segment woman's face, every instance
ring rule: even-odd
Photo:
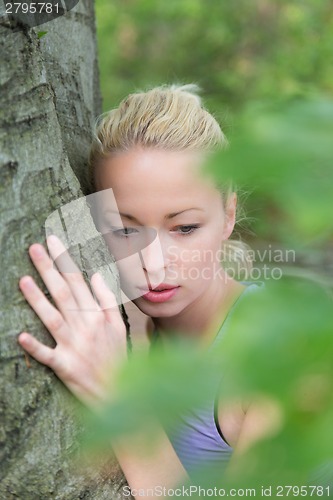
[[[116,258],[123,291],[144,313],[152,317],[168,317],[180,314],[183,310],[195,306],[203,295],[217,287],[222,287],[224,274],[220,264],[221,243],[230,236],[234,225],[236,195],[230,196],[225,211],[220,193],[209,179],[199,171],[204,157],[189,151],[178,152],[137,147],[127,152],[119,153],[103,161],[95,170],[96,188],[100,191],[112,188],[117,205],[116,209],[113,201],[108,205],[108,196],[104,196],[100,211],[101,230],[112,253]]]

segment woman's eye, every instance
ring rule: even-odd
[[[191,225],[183,225],[176,228],[176,232],[177,232],[182,235],[188,235],[192,233],[201,226],[197,225],[199,224],[193,224]]]
[[[127,237],[131,235],[138,233],[138,232],[135,228],[125,227],[124,228],[116,229],[112,229],[112,234],[119,237]]]

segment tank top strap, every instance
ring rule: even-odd
[[[263,289],[265,283],[261,282],[242,282],[240,283],[246,286],[246,287],[233,304],[229,310],[226,317],[220,327],[215,337],[210,346],[209,350],[214,349],[216,345],[220,342],[223,337],[224,333],[227,329],[235,310],[243,299],[249,294],[257,291]]]

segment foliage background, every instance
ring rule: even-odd
[[[332,95],[333,89],[332,47],[333,43],[333,8],[331,0],[238,0],[234,2],[219,0],[111,0],[96,0],[100,68],[104,110],[109,109],[128,93],[152,85],[175,81],[196,82],[202,87],[208,107],[223,116],[235,113],[251,99],[285,97],[322,92]]]

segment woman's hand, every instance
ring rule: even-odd
[[[94,299],[80,272],[68,256],[65,248],[57,237],[51,236],[46,240],[52,260],[65,258],[71,272],[60,273],[42,245],[34,244],[29,247],[29,254],[56,304],[57,308],[52,305],[30,276],[25,276],[20,279],[19,286],[29,304],[34,310],[56,341],[56,348],[51,348],[43,344],[26,332],[20,334],[18,340],[21,346],[39,362],[50,367],[72,392],[82,401],[90,406],[95,406],[108,398],[117,367],[127,358],[126,337],[126,330],[114,295],[106,285],[101,275],[97,273],[92,276],[91,283],[99,304]]]

